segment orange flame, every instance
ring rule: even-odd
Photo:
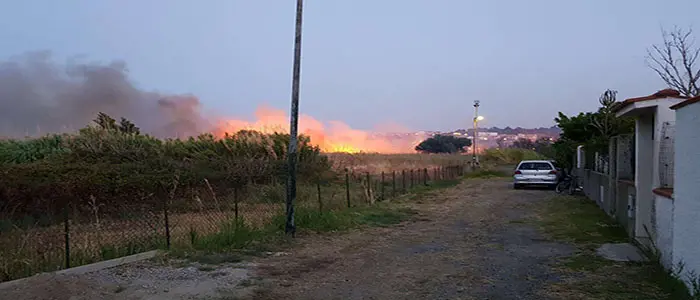
[[[378,136],[370,132],[353,129],[345,123],[338,121],[328,122],[328,126],[310,116],[301,114],[299,118],[299,133],[309,136],[312,144],[319,146],[323,152],[338,152],[355,153],[364,152],[387,153],[413,153],[415,147],[424,137],[411,134],[406,134],[395,136],[390,139],[386,136]],[[289,133],[289,119],[284,111],[267,106],[260,106],[255,113],[256,120],[251,122],[237,119],[220,121],[214,134],[221,137],[226,133],[234,133],[241,130],[253,130],[265,133],[283,132],[281,133]]]

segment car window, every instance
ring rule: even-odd
[[[521,164],[518,169],[521,170],[552,170],[552,166],[548,163],[540,162],[527,162]]]

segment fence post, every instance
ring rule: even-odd
[[[432,180],[433,182],[437,181],[438,175],[437,177],[438,171],[439,170],[435,167],[433,167],[433,176]]]
[[[394,169],[392,172],[392,198],[395,197],[396,197],[396,172]]]
[[[410,188],[413,188],[414,186],[414,171],[412,168],[410,171]]]
[[[70,235],[69,214],[69,204],[67,204],[64,208],[63,216],[64,220],[64,234],[65,250],[65,267],[66,269],[70,268]]]
[[[371,203],[372,199],[371,198],[372,194],[371,187],[371,181],[369,172],[366,172],[366,176],[367,192],[367,199],[368,203]]]
[[[169,212],[168,203],[170,198],[165,198],[164,202],[163,203],[163,209],[165,225],[166,245],[166,249],[170,249],[171,245],[171,237],[169,219]]]
[[[402,170],[402,192],[405,193],[407,191],[406,186],[406,174],[405,170]]]
[[[382,171],[381,174],[380,192],[380,200],[386,200],[384,199],[385,197],[385,178],[384,174],[385,175],[384,171]]]
[[[239,187],[237,186],[235,187],[234,188],[234,211],[235,229],[238,229],[239,219]]]
[[[426,187],[428,184],[428,172],[427,168],[424,168],[423,173],[423,182]]]
[[[323,213],[323,204],[321,194],[321,188],[320,181],[317,181],[316,185],[317,187],[317,198],[319,206],[319,212]]]
[[[350,208],[351,206],[350,194],[349,187],[349,173],[347,167],[345,170],[345,185],[346,195],[347,207]]]

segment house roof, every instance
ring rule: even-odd
[[[666,98],[674,98],[685,99],[690,98],[685,96],[681,96],[679,91],[671,89],[663,89],[651,95],[640,97],[633,98],[629,98],[619,103],[612,111],[617,112],[630,105],[634,103],[651,100],[654,100]]]
[[[691,104],[698,102],[700,102],[700,96],[696,96],[696,97],[691,98],[679,103],[674,105],[670,107],[671,109],[676,110]]]

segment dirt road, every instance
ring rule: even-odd
[[[533,214],[529,205],[552,196],[552,191],[534,190],[512,190],[508,182],[501,180],[470,180],[450,189],[436,192],[412,206],[420,212],[417,220],[395,227],[373,229],[310,242],[290,255],[260,261],[258,275],[271,281],[263,286],[256,298],[261,299],[547,299],[543,288],[547,283],[559,281],[558,274],[549,267],[558,257],[570,255],[575,249],[569,246],[547,241],[538,230],[522,222]]]
[[[258,259],[252,263],[224,263],[211,267],[144,262],[79,276],[65,277],[42,277],[28,281],[9,290],[0,291],[1,299],[187,299],[325,299],[548,299],[543,287],[560,279],[551,266],[559,257],[569,255],[576,250],[572,246],[547,241],[537,229],[523,222],[535,213],[531,205],[552,196],[554,192],[543,190],[513,190],[507,180],[474,180],[466,181],[455,187],[432,192],[419,198],[404,201],[419,213],[413,220],[396,226],[365,229],[344,234],[302,237],[300,245],[288,250],[289,254]]]

